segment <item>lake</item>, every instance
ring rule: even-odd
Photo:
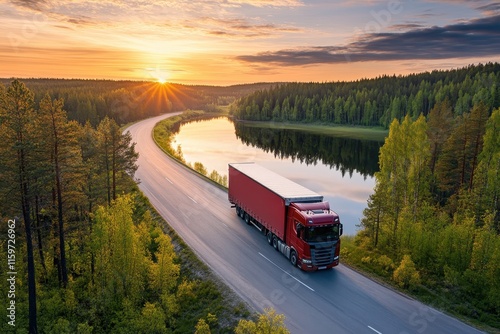
[[[257,127],[233,122],[226,117],[190,122],[181,125],[178,133],[174,135],[172,146],[175,150],[180,144],[185,160],[190,163],[201,162],[209,173],[214,170],[223,175],[228,175],[228,163],[237,162],[255,162],[320,194],[329,202],[331,209],[338,213],[344,226],[344,233],[354,235],[358,228],[367,200],[372,193],[375,183],[373,174],[378,169],[378,150],[384,141],[352,139],[342,136],[322,135],[295,130],[285,129],[278,124],[274,127]]]

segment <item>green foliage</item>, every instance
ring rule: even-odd
[[[497,326],[499,322],[494,320],[500,311],[497,303],[500,266],[499,256],[500,252],[498,189],[500,144],[497,130],[500,126],[499,109],[494,109],[489,119],[487,103],[477,98],[470,112],[463,110],[456,120],[451,119],[450,104],[445,99],[434,107],[427,121],[422,117],[413,122],[407,115],[401,123],[396,119],[391,124],[389,135],[380,151],[380,172],[375,174],[376,184],[362,218],[362,229],[355,238],[356,244],[351,241],[343,243],[346,261],[386,278],[393,271],[391,280],[402,288],[410,290],[451,311]],[[441,296],[440,301],[428,296],[425,291]],[[390,261],[400,260],[400,264],[395,270]]]
[[[106,117],[99,124],[97,128],[97,141],[98,161],[102,169],[100,174],[104,176],[104,180],[106,187],[108,204],[111,204],[111,200],[116,200],[119,186],[126,180],[128,176],[133,176],[138,167],[136,163],[138,155],[135,151],[135,143],[132,143],[132,139],[129,132],[123,134],[117,123],[113,120]]]
[[[395,283],[399,285],[400,287],[409,289],[413,289],[422,282],[420,280],[420,275],[415,266],[415,265],[411,259],[410,255],[404,255],[398,268],[397,267],[393,274],[393,279]]]
[[[197,323],[195,329],[195,334],[208,334],[212,333],[213,329],[214,331],[218,325],[218,320],[216,316],[214,314],[208,313],[205,318],[200,318]]]
[[[421,208],[429,199],[429,181],[430,171],[428,166],[430,155],[429,144],[425,119],[422,115],[414,123],[407,115],[401,124],[396,119],[392,122],[389,133],[384,145],[380,150],[379,162],[380,171],[375,174],[376,180],[375,193],[371,195],[368,204],[368,208],[363,211],[365,216],[362,223],[373,242],[373,246],[389,251],[393,254],[398,254],[402,244],[412,244],[412,234],[405,234],[409,239],[405,240],[404,228],[406,223],[413,225],[422,218]]]
[[[210,334],[211,332],[210,327],[204,319],[199,319],[199,320],[195,328],[195,334]]]
[[[138,190],[131,177],[135,173],[137,156],[129,134],[123,134],[113,119],[105,117],[96,130],[89,121],[83,126],[67,118],[62,99],[53,100],[48,94],[41,97],[39,105],[33,101],[33,93],[19,81],[15,81],[6,89],[0,85],[0,133],[4,140],[0,148],[1,157],[0,172],[0,210],[5,221],[20,214],[21,209],[27,214],[15,223],[19,242],[16,251],[16,270],[30,274],[17,276],[16,305],[16,327],[14,331],[5,321],[0,326],[0,331],[22,333],[38,330],[49,333],[111,333],[164,332],[192,330],[200,316],[205,317],[208,324],[217,328],[217,317],[222,316],[225,320],[223,331],[236,323],[231,313],[232,305],[224,300],[218,287],[213,282],[191,281],[183,277],[185,284],[180,286],[182,266],[189,268],[197,265],[197,274],[208,272],[199,263],[191,264],[195,255],[180,261],[170,237],[161,230],[167,224],[151,213],[152,207]],[[6,283],[4,279],[0,284],[1,300],[6,300]],[[183,255],[189,252],[177,237],[177,246]],[[7,261],[2,250],[0,259]],[[36,248],[31,246],[31,240],[36,241]],[[67,281],[63,276],[67,268]]]
[[[486,124],[486,128],[484,137],[483,148],[478,159],[479,161],[473,186],[474,196],[472,199],[476,204],[476,221],[479,221],[480,217],[486,216],[490,215],[491,226],[500,234],[500,140],[500,108],[494,111]]]
[[[238,119],[259,121],[324,122],[332,124],[341,124],[389,127],[394,118],[401,122],[407,115],[415,121],[420,114],[428,115],[436,104],[448,100],[456,116],[467,112],[480,101],[484,102],[489,111],[500,107],[499,91],[500,73],[500,63],[489,63],[484,65],[477,65],[455,70],[427,72],[405,76],[384,76],[374,79],[368,79],[351,82],[319,83],[286,83],[274,86],[266,90],[261,90],[240,99],[236,104],[234,114]]]
[[[267,308],[264,314],[260,314],[256,322],[249,320],[240,320],[237,327],[235,329],[235,334],[266,334],[270,333],[283,334],[290,333],[284,324],[285,319],[284,315],[277,314],[275,310]]]
[[[166,320],[165,314],[162,309],[159,305],[146,302],[141,312],[141,316],[137,319],[136,324],[136,328],[137,332],[141,333],[145,333],[158,334],[167,333]]]
[[[176,287],[180,272],[180,266],[175,263],[176,256],[170,237],[167,235],[162,233],[153,241],[158,244],[155,254],[155,260],[150,265],[150,276],[149,280],[150,288],[159,293],[163,293],[171,291]]]
[[[193,168],[194,170],[203,175],[206,176],[208,172],[207,171],[203,164],[199,162],[195,162]]]
[[[67,319],[62,318],[58,318],[54,324],[46,330],[47,333],[54,334],[69,334],[73,333],[70,323]]]
[[[227,175],[221,175],[215,170],[213,170],[208,177],[212,180],[221,185],[225,187],[227,187],[228,184]]]
[[[77,330],[76,333],[79,334],[92,334],[94,329],[92,325],[91,327],[87,322],[83,323],[79,323],[77,326]]]

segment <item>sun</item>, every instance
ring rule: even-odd
[[[169,72],[163,69],[158,65],[154,68],[150,67],[151,68],[146,68],[146,71],[152,80],[153,79],[156,83],[161,84],[166,84],[169,76]]]

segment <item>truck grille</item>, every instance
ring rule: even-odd
[[[334,258],[334,253],[335,247],[332,246],[324,248],[316,247],[313,249],[311,249],[311,253],[312,261],[313,265],[318,266],[323,266],[328,265],[332,263]]]

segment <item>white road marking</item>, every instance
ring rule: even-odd
[[[298,279],[281,268],[276,264],[273,262],[268,258],[261,253],[259,251],[259,255],[260,255],[272,264],[282,271],[286,274],[288,275],[301,284],[310,290],[314,292],[315,290],[310,287]]]
[[[193,197],[187,196],[188,198],[192,200],[195,204],[198,204],[197,201],[192,198]]]
[[[165,178],[169,183],[173,184],[173,183],[169,178],[165,177]]]
[[[370,326],[366,326],[378,334],[383,334],[372,327]]]

